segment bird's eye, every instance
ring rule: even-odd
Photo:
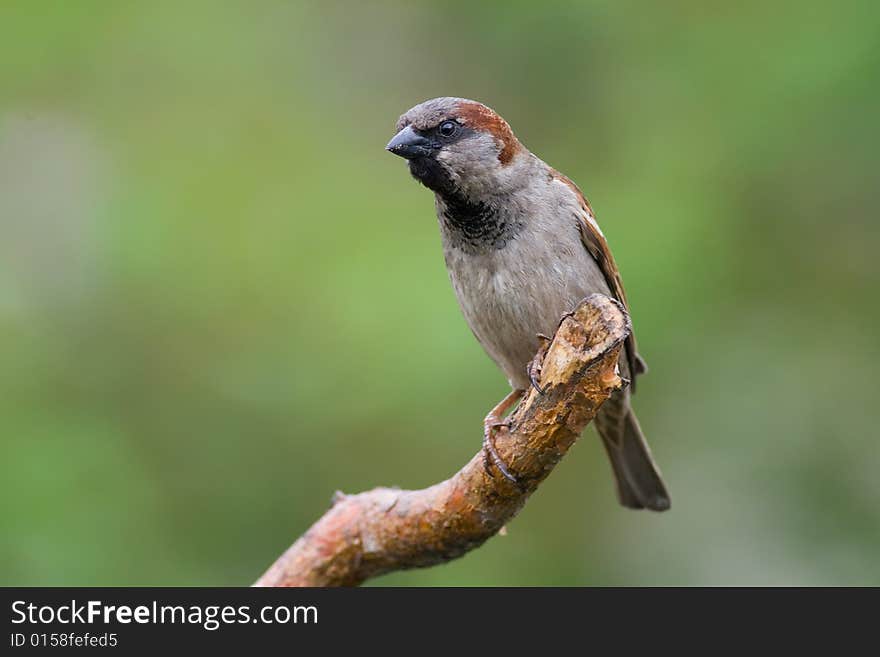
[[[456,132],[458,125],[453,121],[445,121],[441,123],[438,129],[439,134],[444,137],[450,137]]]

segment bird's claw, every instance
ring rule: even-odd
[[[526,368],[531,387],[540,395],[544,395],[546,391],[540,384],[541,365],[542,355],[540,352],[533,360],[529,362]]]
[[[529,380],[532,387],[538,394],[543,396],[546,392],[546,390],[540,386],[539,379],[540,375],[535,375],[534,368],[530,367],[528,373]]]
[[[491,475],[489,465],[490,460],[506,479],[515,485],[519,485],[517,478],[510,472],[503,460],[497,451],[494,442],[494,435],[495,431],[502,428],[509,429],[510,425],[506,422],[487,422],[484,427],[483,445],[484,461],[484,468],[487,473]]]

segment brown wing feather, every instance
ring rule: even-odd
[[[582,212],[577,216],[578,226],[583,244],[598,264],[612,293],[623,305],[629,311],[624,288],[618,268],[605,238],[599,229],[593,212],[588,201],[576,184],[567,177],[556,170],[552,170],[553,177],[570,187],[579,200]],[[636,341],[633,331],[626,341],[626,351],[632,383],[631,391],[635,392],[635,378],[647,370],[644,361],[637,353]]]

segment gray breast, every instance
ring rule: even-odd
[[[519,202],[511,204],[523,211],[510,219],[516,223],[516,230],[508,230],[504,237],[476,248],[473,242],[467,243],[452,225],[439,214],[446,262],[452,284],[466,321],[485,350],[503,371],[515,389],[528,386],[526,366],[539,347],[538,334],[553,335],[560,318],[588,294],[595,292],[610,293],[599,267],[582,244],[576,218],[577,206],[566,199],[561,188],[554,203]],[[539,214],[539,208],[554,208],[551,213]]]

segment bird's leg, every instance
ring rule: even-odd
[[[498,453],[494,444],[494,433],[498,428],[509,427],[509,423],[504,421],[505,414],[518,402],[523,398],[525,390],[513,390],[494,407],[485,418],[484,423],[483,448],[484,454],[484,466],[488,472],[490,459],[503,476],[514,484],[518,484],[516,477],[511,474],[503,460]]]

